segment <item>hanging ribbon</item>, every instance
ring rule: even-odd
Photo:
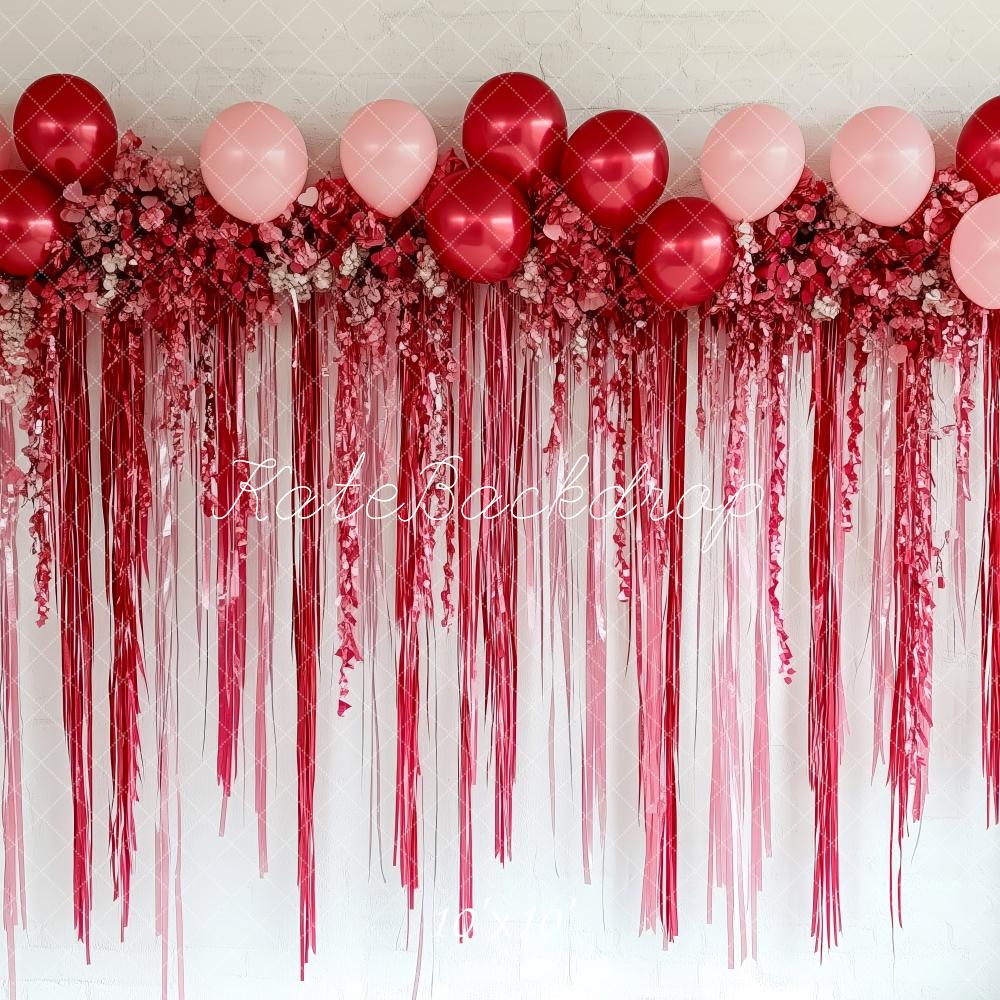
[[[601,847],[603,852],[607,821],[606,775],[607,771],[607,611],[605,554],[606,550],[605,522],[593,509],[607,489],[608,424],[608,399],[609,331],[606,322],[598,321],[590,330],[587,441],[588,477],[587,559],[585,628],[586,650],[583,751],[581,755],[582,851],[584,881],[590,885],[595,823],[595,812]]]
[[[260,472],[260,488],[256,490],[257,638],[254,721],[254,753],[255,763],[254,798],[258,829],[258,870],[262,878],[268,871],[267,817],[268,807],[268,762],[267,709],[273,682],[273,660],[275,624],[275,597],[278,556],[276,529],[278,438],[277,404],[277,329],[265,326],[261,332],[258,350],[260,369],[257,391],[258,443],[255,466]]]
[[[0,570],[3,576],[0,586],[0,713],[4,742],[4,772],[0,813],[3,836],[3,893],[2,912],[7,954],[8,980],[11,1000],[16,1000],[15,927],[26,929],[26,907],[22,781],[22,754],[18,625],[19,597],[16,535],[19,507],[25,496],[25,477],[16,464],[14,425],[11,404],[0,401]]]
[[[243,694],[246,672],[247,582],[248,525],[253,493],[243,488],[249,474],[244,382],[247,352],[253,334],[240,306],[221,306],[216,317],[212,395],[214,434],[210,489],[204,497],[205,510],[215,527],[215,580],[218,704],[217,777],[223,792],[220,831],[224,831],[227,807],[238,768]],[[206,530],[205,545],[209,543],[210,533]]]
[[[894,883],[890,891],[890,904],[895,917],[902,924],[902,844],[909,822],[920,822],[927,792],[931,712],[933,641],[933,592],[935,549],[932,539],[932,495],[931,448],[933,409],[931,370],[932,344],[924,341],[914,344],[898,366],[895,481],[893,532],[895,546],[894,599],[896,613],[895,666],[889,734],[889,782],[892,800],[891,815],[890,868]]]
[[[459,671],[459,912],[458,929],[460,941],[472,937],[474,928],[472,790],[476,780],[478,739],[477,726],[477,663],[478,605],[475,599],[473,568],[473,538],[471,513],[468,508],[472,491],[475,386],[478,372],[475,345],[475,298],[473,286],[467,283],[460,293],[457,320],[457,331],[459,343],[459,374],[457,426],[458,450],[458,485],[454,516],[457,537],[458,587],[457,605],[459,640]]]
[[[300,940],[300,977],[304,979],[309,953],[316,950],[314,803],[316,768],[316,712],[321,616],[321,545],[323,530],[322,384],[320,308],[314,296],[293,312],[292,422],[294,514],[292,630],[296,672],[297,716],[296,754],[298,782],[298,868]]]
[[[171,375],[164,368],[157,398],[154,442],[155,464],[155,489],[153,497],[153,542],[156,594],[154,610],[154,643],[155,647],[154,696],[158,806],[155,830],[155,928],[161,944],[161,999],[169,1000],[170,921],[171,896],[174,904],[175,944],[177,970],[177,996],[184,1000],[183,917],[181,890],[181,789],[179,777],[179,640],[177,632],[178,612],[178,561],[179,529],[177,497],[181,462],[175,439],[180,429],[173,426],[168,389]]]
[[[986,785],[986,816],[988,824],[1000,822],[1000,315],[991,312],[987,321],[986,335],[983,346],[983,402],[985,447],[984,461],[987,472],[983,543],[980,574],[982,631],[981,648],[982,692],[982,761]]]
[[[661,930],[665,944],[678,934],[677,880],[677,760],[679,729],[680,659],[681,642],[683,521],[680,517],[684,484],[687,383],[687,316],[682,313],[652,320],[645,331],[635,361],[632,404],[632,464],[638,494],[632,506],[638,568],[635,578],[636,663],[639,688],[639,785],[644,818],[645,852],[639,929]]]
[[[839,862],[839,771],[843,743],[843,701],[840,640],[843,579],[844,480],[843,431],[847,328],[846,318],[817,324],[814,330],[812,350],[813,382],[812,404],[813,416],[812,488],[810,514],[809,574],[812,609],[810,644],[808,717],[808,764],[810,785],[814,796],[814,861],[811,929],[817,951],[836,945],[841,928]]]
[[[74,927],[90,962],[90,925],[92,906],[92,819],[93,797],[92,754],[92,678],[94,639],[93,595],[91,564],[91,432],[86,350],[86,318],[77,309],[60,309],[54,333],[58,372],[54,388],[53,503],[57,598],[61,644],[64,725],[69,756],[73,822],[73,893]]]
[[[145,382],[143,335],[141,327],[131,322],[111,319],[102,326],[103,344],[100,422],[101,492],[105,531],[105,589],[111,612],[113,638],[109,689],[111,724],[110,752],[112,796],[109,830],[114,897],[121,900],[120,932],[123,939],[128,922],[131,878],[136,840],[134,806],[138,799],[141,753],[138,723],[140,684],[144,682],[142,613],[142,583],[147,571],[147,531],[151,494],[150,477],[144,430]]]
[[[487,292],[483,321],[483,348],[484,364],[482,401],[481,492],[483,506],[477,555],[480,600],[479,609],[483,629],[485,697],[493,728],[493,758],[495,789],[495,809],[494,854],[501,864],[512,857],[513,785],[516,773],[518,646],[517,642],[518,564],[517,520],[508,513],[497,514],[489,509],[494,497],[501,507],[510,503],[516,492],[515,469],[513,465],[516,404],[515,398],[516,374],[511,292],[502,286],[491,286]]]

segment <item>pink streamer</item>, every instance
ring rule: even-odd
[[[168,393],[162,390],[158,395],[155,437],[155,486],[153,510],[153,542],[156,590],[154,618],[155,670],[154,676],[158,805],[155,833],[155,928],[161,944],[161,998],[167,1000],[169,993],[171,874],[173,868],[173,905],[174,909],[177,995],[180,1000],[184,998],[183,913],[181,890],[181,790],[179,776],[178,713],[178,693],[179,646],[177,632],[178,611],[177,596],[179,529],[177,497],[180,468],[179,456],[174,446],[175,433],[170,424]]]
[[[890,903],[896,919],[902,924],[902,843],[909,821],[920,822],[926,797],[930,735],[933,643],[933,562],[937,554],[932,541],[931,449],[932,421],[931,355],[928,343],[917,345],[898,368],[894,521],[895,554],[896,662],[889,735],[889,781],[892,800],[890,854],[890,869],[896,885],[890,887]]]
[[[0,713],[4,738],[4,758],[5,766],[1,813],[4,851],[3,874],[3,924],[6,942],[10,1000],[16,1000],[17,990],[15,940],[14,933],[17,926],[26,929],[26,906],[22,780],[22,755],[18,626],[19,603],[16,534],[19,507],[25,496],[25,477],[16,464],[14,425],[10,403],[2,402],[0,406],[0,560],[3,576],[0,592]]]

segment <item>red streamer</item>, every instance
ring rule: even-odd
[[[321,542],[323,535],[322,380],[319,308],[314,297],[295,310],[293,321],[292,399],[293,403],[293,488],[296,499],[294,519],[292,629],[296,671],[297,709],[296,755],[298,782],[298,865],[300,944],[300,977],[304,978],[309,953],[316,950],[314,803],[316,767],[316,709],[321,616]]]
[[[114,899],[121,899],[120,933],[123,940],[129,914],[131,877],[136,840],[134,806],[138,799],[141,751],[138,723],[140,683],[144,681],[142,618],[142,582],[147,570],[147,532],[151,493],[144,427],[145,387],[143,336],[141,326],[113,319],[103,326],[102,382],[100,424],[102,486],[101,491],[105,530],[105,586],[111,612],[113,637],[110,679],[112,805],[109,824]]]
[[[92,905],[92,813],[93,791],[92,762],[92,677],[94,638],[92,574],[90,562],[91,540],[91,434],[86,349],[86,319],[80,311],[60,310],[55,331],[58,372],[54,388],[53,511],[56,545],[56,575],[61,643],[64,724],[69,754],[73,823],[73,895],[74,927],[90,962],[90,924]]]
[[[640,791],[644,815],[645,855],[639,929],[662,930],[664,944],[674,939],[678,931],[677,886],[677,757],[678,749],[682,592],[683,519],[679,516],[684,488],[687,382],[688,318],[682,313],[651,321],[647,329],[648,341],[636,356],[632,403],[632,466],[641,488],[633,514],[638,566],[635,603],[639,705]]]
[[[512,856],[513,787],[516,774],[517,699],[518,650],[517,646],[518,548],[515,519],[507,514],[499,516],[489,509],[493,497],[503,504],[516,493],[516,473],[511,460],[514,454],[516,403],[515,398],[516,374],[512,302],[509,290],[493,285],[487,290],[483,326],[484,373],[482,399],[481,493],[483,505],[477,559],[480,598],[479,609],[483,627],[485,696],[492,720],[495,787],[494,854],[502,863]]]
[[[277,407],[277,330],[273,327],[262,333],[259,347],[260,373],[257,392],[258,429],[259,441],[256,464],[261,470],[262,488],[257,491],[256,544],[257,564],[257,651],[254,720],[255,793],[254,797],[258,828],[258,869],[262,878],[268,871],[267,816],[268,804],[268,758],[267,713],[268,698],[273,685],[273,655],[275,624],[274,610],[278,555],[276,529],[278,438]]]
[[[808,764],[810,785],[814,796],[814,860],[811,932],[818,952],[836,943],[841,929],[838,794],[843,732],[843,696],[841,676],[841,616],[843,580],[844,471],[842,434],[846,372],[846,325],[844,321],[819,323],[814,331],[812,354],[813,370],[813,438],[810,522],[809,569],[812,610],[810,644],[808,720]]]
[[[252,493],[244,488],[249,468],[244,386],[247,352],[252,336],[245,316],[239,307],[224,307],[218,312],[214,350],[214,455],[211,488],[205,497],[206,513],[215,521],[215,556],[218,698],[217,778],[223,791],[220,831],[224,831],[227,805],[238,768],[243,694],[246,672],[247,577],[248,522],[252,507]]]

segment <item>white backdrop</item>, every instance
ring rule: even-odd
[[[872,782],[870,665],[865,641],[871,510],[861,496],[859,523],[848,544],[849,604],[844,663],[850,728],[841,794],[844,943],[820,964],[809,940],[813,811],[806,776],[805,479],[809,458],[806,395],[800,386],[793,424],[786,593],[799,676],[790,687],[773,687],[774,856],[765,869],[759,962],[727,971],[724,925],[705,926],[710,665],[696,634],[696,543],[689,530],[681,778],[681,936],[667,953],[655,937],[637,938],[642,843],[636,811],[634,666],[625,664],[621,615],[612,624],[608,846],[597,885],[581,884],[577,778],[565,753],[566,733],[578,740],[579,704],[557,720],[559,794],[554,836],[548,814],[547,695],[552,670],[525,597],[514,861],[502,872],[492,860],[492,798],[487,780],[477,788],[477,937],[469,945],[456,943],[455,666],[439,636],[424,739],[424,943],[419,995],[445,997],[960,997],[997,995],[1000,832],[986,832],[979,750],[978,628],[964,638],[954,622],[952,581],[938,596],[930,799],[926,819],[905,848],[904,930],[892,934],[888,910],[889,803],[882,770]],[[610,0],[514,0],[287,3],[41,0],[0,9],[0,112],[9,115],[23,86],[57,69],[88,76],[110,97],[121,124],[190,161],[210,116],[228,103],[252,97],[278,103],[302,124],[316,173],[335,167],[338,131],[360,103],[387,95],[411,99],[427,109],[443,142],[455,140],[464,104],[479,82],[499,70],[520,69],[544,75],[563,97],[574,125],[596,110],[619,106],[641,109],[658,123],[670,143],[672,192],[695,187],[694,159],[710,123],[734,104],[763,99],[781,105],[803,124],[813,166],[825,173],[830,134],[865,105],[896,102],[918,113],[933,131],[940,164],[949,162],[962,116],[997,91],[1000,5],[881,1],[813,4]],[[371,831],[370,733],[361,707],[336,718],[336,667],[324,650],[317,799],[319,953],[297,985],[297,892],[295,884],[294,685],[290,659],[288,561],[282,561],[278,609],[270,874],[258,879],[251,783],[240,785],[224,839],[217,836],[219,797],[214,778],[214,679],[186,642],[181,697],[185,922],[188,997],[409,997],[415,980],[419,915],[408,919],[391,858],[394,741],[391,645],[374,668],[380,716],[382,841]],[[17,935],[22,997],[35,1000],[146,998],[159,988],[159,949],[153,934],[153,739],[151,704],[143,702],[144,782],[131,925],[122,946],[106,862],[108,628],[99,602],[95,699],[95,912],[93,965],[87,968],[72,933],[67,770],[61,718],[57,632],[31,624],[29,548],[21,532],[28,933]],[[950,525],[953,479],[950,441],[937,448],[936,543]],[[191,537],[186,548],[183,630],[191,631],[193,572]],[[975,561],[981,500],[970,509],[970,553]],[[953,386],[942,374],[938,394],[945,424]],[[691,478],[705,478],[692,439]],[[195,510],[188,494],[184,522],[190,531]],[[287,404],[288,364],[278,372]]]

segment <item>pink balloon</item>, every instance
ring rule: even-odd
[[[868,109],[854,116],[838,132],[831,152],[830,169],[834,187],[847,206],[867,221],[882,226],[896,226],[906,221],[918,208],[930,189],[935,171],[935,157],[931,138],[924,126],[917,118],[900,108],[881,106]]]
[[[952,236],[950,258],[952,272],[959,289],[974,303],[986,309],[1000,309],[1000,195],[995,195],[976,203],[959,221]]]
[[[308,165],[308,158],[303,138],[295,124],[279,109],[263,102],[246,102],[231,106],[218,115],[205,133],[200,150],[201,169],[206,186],[216,201],[232,215],[242,221],[255,224],[270,221],[282,214],[303,191]]]
[[[352,187],[371,208],[389,218],[395,218],[411,206],[424,190],[434,171],[437,157],[437,144],[432,126],[424,114],[412,104],[398,100],[380,100],[362,107],[348,122],[340,142],[341,164],[346,178]]]
[[[725,115],[710,131],[702,149],[700,167],[703,185],[710,199],[731,221],[755,221],[769,214],[786,200],[800,179],[805,161],[805,146],[802,134],[794,120],[781,110],[765,104],[752,104],[737,108]]]
[[[15,147],[12,134],[8,125],[4,119],[0,117],[0,170],[5,170],[14,167],[18,164]]]

